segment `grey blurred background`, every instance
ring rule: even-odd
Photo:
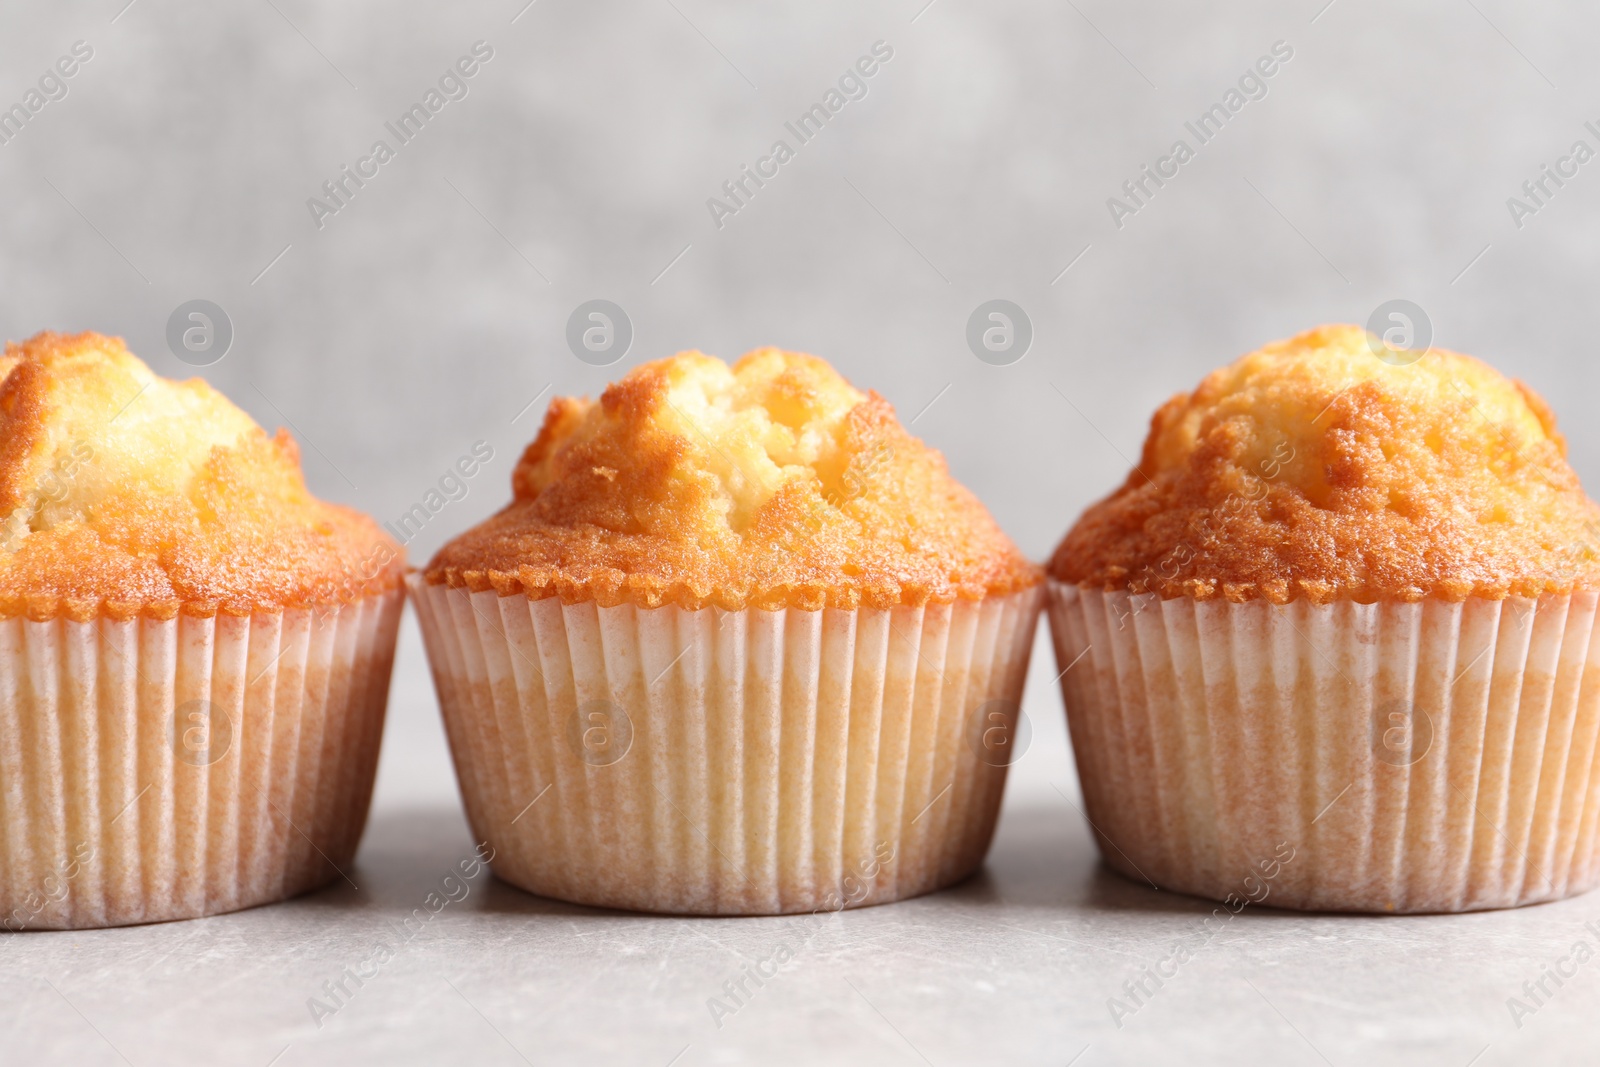
[[[1429,312],[1437,343],[1481,356],[1539,388],[1559,412],[1581,475],[1600,478],[1600,435],[1586,415],[1596,372],[1588,353],[1600,163],[1588,166],[1518,231],[1505,201],[1572,145],[1600,115],[1591,52],[1600,17],[1590,6],[1451,0],[1425,4],[1016,2],[979,5],[966,0],[739,5],[695,0],[461,2],[443,5],[246,0],[220,5],[103,0],[0,7],[0,108],[14,104],[79,39],[94,55],[0,152],[0,334],[17,340],[43,328],[117,333],[163,375],[203,374],[268,427],[292,425],[314,491],[394,519],[479,438],[495,447],[496,461],[411,546],[417,560],[507,499],[509,470],[551,395],[511,422],[539,391],[593,394],[633,364],[694,346],[726,358],[771,343],[825,355],[859,386],[884,393],[1032,556],[1044,557],[1081,508],[1122,479],[1157,403],[1243,351],[1324,321],[1363,321],[1385,299],[1410,298]],[[1294,56],[1142,211],[1115,227],[1105,202],[1162,153],[1280,39]],[[319,231],[305,203],[377,139],[480,39],[494,58]],[[705,203],[778,138],[879,40],[894,58],[719,231]],[[236,329],[227,357],[197,371],[173,357],[164,338],[169,313],[193,297],[219,303]],[[569,313],[592,297],[622,305],[636,330],[630,352],[610,368],[580,363],[563,339]],[[1010,367],[980,363],[964,341],[968,314],[991,297],[1019,303],[1036,329],[1031,351]]]
[[[40,104],[0,148],[0,334],[17,340],[43,328],[115,332],[164,375],[203,374],[267,426],[293,429],[314,491],[395,521],[480,439],[495,458],[408,546],[415,562],[507,500],[509,472],[553,393],[594,394],[633,364],[692,346],[728,358],[767,343],[814,351],[889,399],[1033,557],[1042,559],[1083,507],[1122,480],[1157,404],[1244,351],[1324,321],[1364,322],[1383,301],[1408,298],[1426,310],[1437,343],[1482,356],[1540,389],[1559,412],[1579,474],[1600,479],[1600,435],[1588,415],[1596,371],[1588,352],[1600,162],[1584,166],[1518,227],[1506,202],[1581,139],[1600,149],[1592,51],[1600,14],[1577,3],[1523,8],[1504,0],[1207,4],[929,0],[743,5],[696,0],[479,0],[441,5],[248,0],[223,5],[101,0],[0,7],[0,106]],[[379,797],[454,797],[416,632],[407,622]],[[635,334],[625,357],[603,368],[576,358],[566,339],[569,316],[592,298],[622,306]],[[966,342],[968,316],[996,297],[1021,306],[1035,334],[1025,357],[1002,367],[979,360]],[[224,308],[235,335],[223,359],[196,370],[168,348],[168,317],[192,298]],[[878,44],[892,55],[805,145],[788,129]],[[1107,202],[1182,138],[1198,151],[1136,214],[1115,220]],[[1206,145],[1187,129],[1277,46],[1288,58]],[[487,58],[404,146],[389,129],[475,46]],[[796,153],[720,227],[706,204],[783,139]],[[332,216],[307,207],[382,139],[397,152]],[[1035,674],[1036,716],[1059,729],[1059,705]],[[93,56],[58,83],[47,76],[79,41]]]

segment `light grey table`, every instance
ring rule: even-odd
[[[1032,744],[1014,769],[998,837],[984,871],[956,888],[915,900],[820,918],[684,919],[605,912],[532,897],[481,873],[425,923],[427,899],[473,850],[459,807],[414,622],[406,621],[374,814],[351,880],[286,904],[198,921],[100,931],[20,934],[0,939],[0,1063],[267,1065],[627,1063],[658,1067],[732,1063],[1016,1063],[1440,1064],[1592,1063],[1600,961],[1587,961],[1517,1026],[1506,1004],[1581,940],[1600,948],[1600,896],[1507,912],[1445,917],[1350,917],[1247,908],[1207,943],[1200,924],[1212,905],[1126,881],[1100,864],[1083,818],[1043,631],[1024,705],[1034,727]],[[1192,958],[1130,1013],[1114,1021],[1110,998],[1135,1007],[1125,987],[1184,942]],[[756,961],[775,960],[780,945],[793,957],[736,1004],[723,987]],[[377,975],[357,984],[345,968]]]

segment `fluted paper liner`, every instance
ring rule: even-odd
[[[609,607],[429,585],[415,578],[412,587],[468,815],[477,838],[491,843],[496,875],[534,893],[583,904],[682,914],[773,914],[880,903],[931,891],[962,879],[981,863],[993,834],[1007,761],[989,758],[979,742],[985,722],[1013,728],[1043,588],[996,598],[914,608],[802,611]]]
[[[34,621],[19,617],[0,620],[0,928],[14,930],[100,927],[198,917],[279,901],[339,878],[351,860],[363,829],[374,779],[403,590],[398,588],[345,605],[236,616]]]
[[[1256,899],[1263,883],[1256,874],[1284,843],[1294,854],[1266,885],[1264,903],[1293,908],[1382,912],[1451,912],[1521,905],[1583,893],[1595,885],[1600,779],[1595,767],[1600,685],[1596,672],[1596,594],[1405,603],[1228,603],[1103,591],[1051,582],[1049,600],[1053,639],[1088,818],[1108,864],[1135,879],[1212,898]]]

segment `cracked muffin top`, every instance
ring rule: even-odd
[[[1192,393],[1176,395],[1156,412],[1138,465],[1119,489],[1086,511],[1058,547],[1047,569],[1055,580],[1178,597],[1310,602],[1491,598],[1600,589],[1600,510],[1583,494],[1551,411],[1537,394],[1476,359],[1440,349],[1392,356],[1358,326],[1325,326],[1267,346],[1209,375]]]
[[[503,511],[444,546],[425,571],[428,582],[603,605],[802,609],[911,606],[1009,593],[1043,580],[973,495],[951,478],[942,456],[908,433],[881,395],[859,392],[820,358],[766,347],[743,356],[734,366],[695,351],[639,366],[606,389],[599,400],[556,398],[513,473],[513,500]]]
[[[44,332],[21,344],[8,343],[0,363],[0,617],[73,618],[236,614],[349,600],[397,584],[405,568],[400,548],[363,514],[315,499],[304,486],[296,443],[282,430],[270,438],[251,418],[201,379],[175,383],[157,376],[118,339],[94,333],[67,335]]]

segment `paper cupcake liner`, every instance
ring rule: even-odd
[[[236,616],[32,621],[21,617],[0,620],[0,928],[15,930],[101,927],[203,916],[278,901],[337,879],[353,857],[370,802],[403,592],[399,588],[344,606]]]
[[[493,847],[496,875],[530,892],[583,904],[681,914],[774,914],[886,902],[934,890],[965,877],[981,863],[991,839],[1005,778],[1005,753],[984,745],[1013,729],[1043,590],[921,608],[801,611],[609,607],[428,585],[414,578],[412,588],[473,833]]]
[[[1595,593],[1525,599],[1332,604],[1202,601],[1051,584],[1049,596],[1052,633],[1085,804],[1106,862],[1134,879],[1213,898],[1307,909],[1383,912],[1451,912],[1521,905],[1583,893],[1596,885],[1600,777],[1595,768],[1600,706]]]

